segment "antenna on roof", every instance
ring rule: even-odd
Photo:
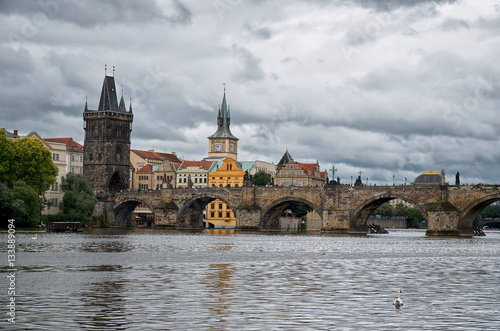
[[[113,64],[113,78],[114,76],[115,70],[115,66]]]
[[[105,76],[107,73],[107,64],[105,64]]]
[[[224,94],[226,90],[226,89],[225,85],[226,87],[226,83],[223,83],[224,89]]]

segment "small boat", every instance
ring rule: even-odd
[[[43,231],[44,230],[48,232],[83,232],[83,224],[80,222],[48,222],[44,227]]]

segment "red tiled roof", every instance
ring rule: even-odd
[[[66,146],[67,151],[72,152],[79,152],[83,153],[83,146],[80,144],[76,142],[71,138],[45,138],[44,140],[48,142],[60,143],[64,143]]]
[[[138,155],[140,157],[144,159],[158,160],[162,160],[164,159],[173,163],[181,163],[181,162],[177,157],[175,154],[156,152],[145,151],[132,149],[131,151]]]
[[[315,176],[315,170],[316,164],[311,164],[297,163],[298,166],[302,169],[303,169],[304,173],[308,173],[309,168],[311,172],[311,175]]]
[[[147,164],[143,167],[141,168],[136,172],[146,172],[151,173],[153,168],[153,165],[149,164]]]
[[[183,163],[177,169],[182,168],[184,169],[190,166],[192,167],[196,167],[197,166],[201,167],[205,170],[209,170],[213,163],[213,161],[183,161]]]

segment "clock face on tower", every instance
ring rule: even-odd
[[[216,151],[220,152],[222,149],[222,144],[218,143],[216,143],[215,146],[215,151]]]

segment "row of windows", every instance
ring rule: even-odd
[[[79,162],[83,162],[83,156],[81,155],[76,155],[72,154],[71,157],[71,161],[75,162],[75,158],[78,161],[79,158]]]
[[[218,212],[218,217],[221,218],[223,217],[223,212]],[[230,218],[231,217],[230,212],[226,212],[226,218]],[[215,212],[211,212],[211,214],[210,212],[211,218],[215,218]]]
[[[139,178],[139,180],[148,180],[149,178],[149,176],[145,175],[140,175]]]
[[[199,178],[199,179],[195,177],[194,179],[194,183],[207,183],[207,178]],[[178,184],[179,183],[187,183],[187,179],[188,180],[185,176],[184,178],[179,178]]]
[[[71,173],[76,173],[83,174],[83,167],[71,167]]]
[[[147,190],[149,188],[148,185],[149,184],[139,184],[139,189]]]
[[[219,184],[218,188],[219,187],[231,187],[231,186],[230,184],[226,184],[226,186],[222,185],[224,184]],[[234,187],[239,187],[239,185],[237,184],[235,184]],[[214,184],[212,184],[212,187],[216,187],[216,185]]]
[[[222,179],[226,179],[223,177],[219,177],[219,179],[224,180]],[[231,180],[231,177],[227,177],[227,180]],[[233,178],[236,180],[237,180],[240,178],[238,177]],[[212,180],[215,180],[215,177],[212,177]]]

